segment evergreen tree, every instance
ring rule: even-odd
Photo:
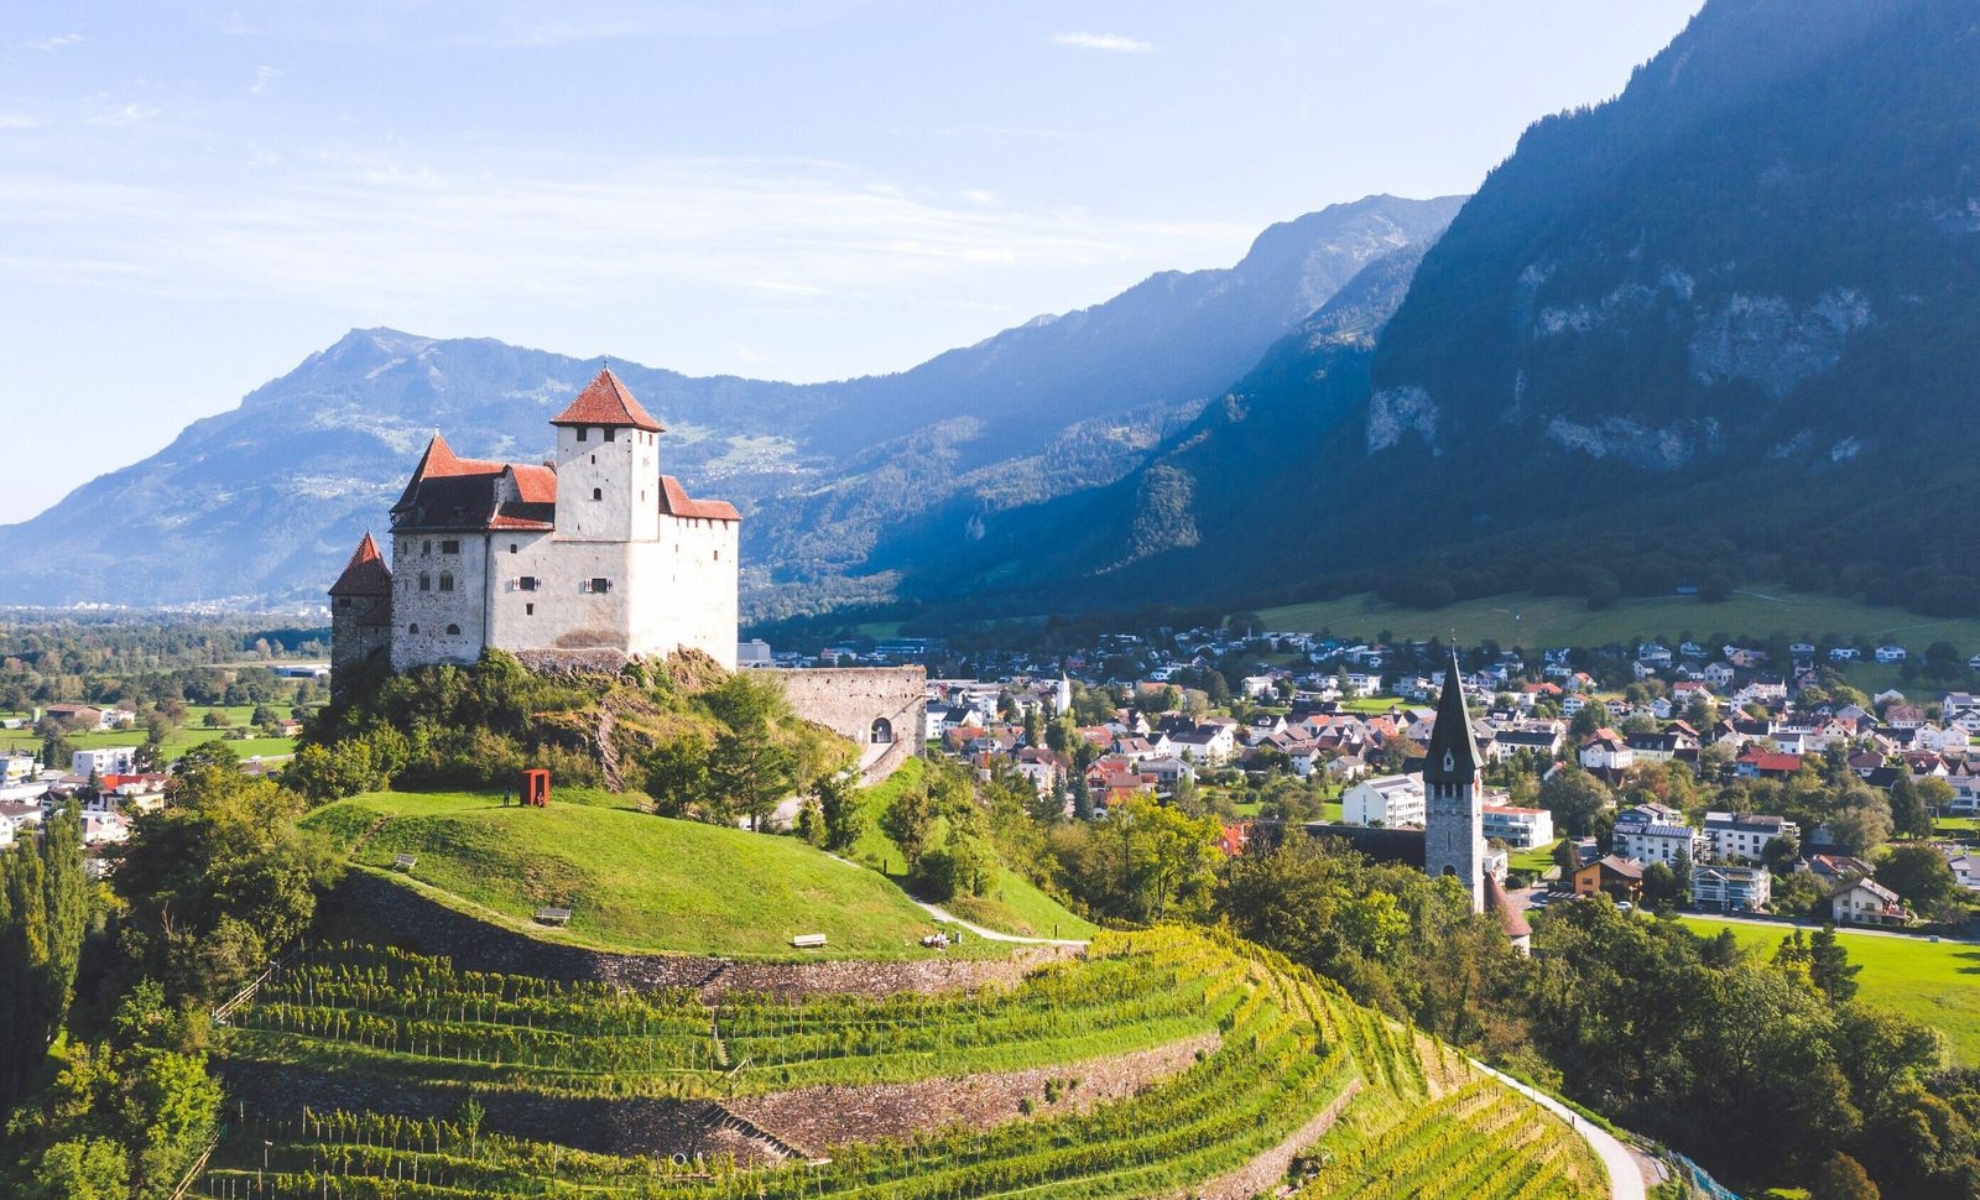
[[[824,825],[824,845],[828,850],[839,851],[849,850],[858,840],[864,828],[864,816],[859,807],[855,778],[848,774],[834,773],[821,776],[814,786]]]
[[[82,863],[80,826],[72,805],[49,818],[40,837],[0,852],[0,1106],[14,1101],[41,1062],[70,1002],[88,914],[88,891]]]
[[[1832,1002],[1840,1004],[1853,998],[1859,988],[1855,978],[1862,970],[1861,965],[1850,963],[1846,949],[1840,941],[1832,924],[1826,924],[1809,939],[1806,959],[1812,980]]]

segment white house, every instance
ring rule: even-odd
[[[74,774],[82,776],[96,775],[129,774],[135,772],[135,759],[139,748],[135,746],[115,746],[73,751],[71,769]]]
[[[1706,814],[1704,829],[1712,859],[1720,862],[1759,859],[1769,841],[1782,837],[1800,838],[1800,831],[1797,823],[1778,816],[1711,811]]]
[[[1692,878],[1692,895],[1697,905],[1722,911],[1755,911],[1763,908],[1771,899],[1771,876],[1767,868],[1720,865],[1706,865],[1695,868]]]
[[[1903,662],[1907,657],[1907,652],[1904,647],[1892,644],[1886,644],[1876,648],[1874,655],[1876,662],[1885,664]]]
[[[1556,839],[1551,815],[1546,809],[1503,805],[1482,805],[1482,831],[1486,838],[1499,838],[1515,849],[1530,849],[1548,844]]]
[[[1671,808],[1655,803],[1632,807],[1618,815],[1613,829],[1614,851],[1617,856],[1647,863],[1654,862],[1675,863],[1683,853],[1695,862],[1703,858],[1706,847],[1704,836],[1686,823],[1682,814]]]
[[[1896,893],[1872,880],[1861,879],[1835,893],[1831,899],[1832,918],[1839,924],[1848,923],[1882,925],[1903,925],[1911,918]]]
[[[1582,742],[1579,752],[1579,761],[1584,769],[1621,771],[1629,769],[1634,764],[1635,754],[1623,737],[1611,729],[1602,729],[1591,735]]]
[[[1342,798],[1344,823],[1348,825],[1393,827],[1406,826],[1422,827],[1426,818],[1426,796],[1420,776],[1395,775],[1364,780],[1347,789]]]

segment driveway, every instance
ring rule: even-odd
[[[1599,1126],[1587,1120],[1553,1098],[1474,1060],[1474,1065],[1564,1120],[1594,1149],[1607,1171],[1613,1200],[1647,1200],[1647,1188],[1635,1155],[1620,1141]]]

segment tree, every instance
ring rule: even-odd
[[[34,1172],[32,1200],[127,1200],[131,1192],[129,1166],[124,1149],[114,1141],[99,1136],[60,1141],[44,1150]]]
[[[73,990],[89,913],[89,891],[82,864],[80,827],[72,804],[50,818],[39,841],[26,840],[0,853],[0,1106],[13,1103],[41,1062],[66,1013]]]
[[[1541,785],[1538,799],[1541,806],[1549,811],[1564,834],[1571,837],[1587,836],[1594,831],[1597,816],[1610,807],[1612,796],[1607,786],[1587,772],[1576,766],[1568,766],[1558,771]]]
[[[1928,845],[1903,844],[1892,847],[1880,863],[1877,872],[1878,881],[1898,894],[1916,912],[1937,919],[1950,915],[1955,909],[1960,887],[1946,860],[1938,850]]]
[[[1855,978],[1862,970],[1861,965],[1850,963],[1846,949],[1837,935],[1833,924],[1826,924],[1809,938],[1807,952],[1807,963],[1811,979],[1832,1003],[1840,1004],[1852,999],[1859,988]]]
[[[1893,826],[1888,803],[1880,792],[1862,802],[1849,804],[1837,810],[1826,823],[1833,843],[1846,854],[1858,857],[1870,857],[1888,841]]]
[[[798,785],[797,759],[790,749],[770,739],[762,730],[724,732],[718,736],[708,762],[706,788],[713,808],[719,812],[748,817],[752,829],[761,832],[769,815]]]
[[[690,730],[657,745],[645,757],[645,791],[655,802],[655,811],[664,816],[684,817],[698,810],[708,800],[708,766],[712,744],[700,731]]]
[[[856,778],[848,773],[830,773],[819,777],[813,786],[819,805],[824,827],[824,845],[828,850],[845,851],[852,848],[863,832],[865,819],[859,803]]]
[[[1846,1154],[1838,1152],[1828,1159],[1819,1170],[1809,1192],[1810,1200],[1881,1200],[1881,1193],[1858,1162]]]
[[[1901,837],[1929,837],[1933,831],[1933,816],[1913,779],[1909,770],[1900,770],[1896,781],[1890,790],[1890,812],[1894,832]]]
[[[926,788],[912,787],[905,790],[890,803],[883,814],[881,824],[883,831],[901,850],[906,861],[907,872],[912,875],[918,868],[932,832],[934,816]]]

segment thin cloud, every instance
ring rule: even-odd
[[[266,65],[256,67],[256,79],[247,89],[251,94],[260,95],[265,93],[270,84],[288,73],[283,69]]]
[[[21,44],[26,48],[46,53],[53,53],[65,47],[83,41],[82,35],[73,32],[44,38],[31,40]]]
[[[1151,42],[1112,33],[1063,32],[1052,35],[1051,40],[1058,45],[1114,53],[1128,53],[1139,54],[1152,52],[1155,48]]]
[[[0,130],[16,130],[37,128],[44,123],[41,119],[24,114],[14,113],[0,113]]]
[[[136,124],[159,116],[159,109],[132,102],[90,118],[88,124],[100,126],[124,126]]]

